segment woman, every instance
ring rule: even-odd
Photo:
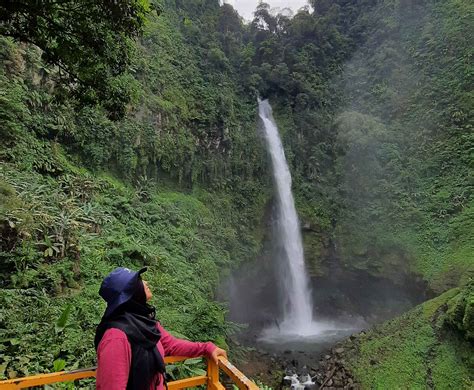
[[[165,370],[164,357],[169,355],[194,357],[205,356],[217,362],[219,356],[226,356],[226,352],[210,342],[204,343],[185,341],[171,336],[159,323],[155,318],[155,308],[147,303],[151,299],[152,294],[146,282],[141,279],[141,275],[147,268],[134,272],[126,268],[117,268],[104,278],[99,293],[107,303],[107,308],[97,329],[95,339],[95,345],[97,353],[97,366],[96,387],[100,390],[162,390],[165,383]]]

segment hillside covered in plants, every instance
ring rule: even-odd
[[[242,266],[252,267],[263,261],[273,197],[270,169],[258,129],[257,96],[270,99],[293,177],[293,189],[304,235],[305,258],[313,280],[366,277],[402,286],[414,279],[434,299],[360,337],[345,360],[361,388],[392,388],[396,383],[405,388],[470,388],[474,375],[472,342],[474,311],[472,280],[474,269],[474,234],[473,185],[474,160],[472,43],[474,39],[474,6],[469,0],[315,0],[291,17],[275,13],[265,2],[257,6],[254,20],[246,24],[230,5],[211,0],[96,1],[79,0],[74,2],[10,2],[0,5],[0,337],[0,379],[12,378],[36,373],[95,365],[94,332],[106,305],[96,295],[103,277],[117,265],[137,269],[145,265],[160,320],[168,329],[194,340],[211,340],[226,349],[238,327],[226,319],[226,304],[218,301],[216,293],[228,274]]]

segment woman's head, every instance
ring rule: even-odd
[[[115,269],[105,277],[100,288],[99,293],[103,299],[107,302],[107,308],[103,317],[107,317],[116,311],[117,308],[133,299],[140,303],[145,304],[152,296],[151,292],[146,283],[142,281],[141,274],[147,270],[147,268],[143,268],[137,272],[132,271],[129,269],[120,267]]]

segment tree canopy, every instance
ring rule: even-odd
[[[0,35],[9,36],[21,42],[33,43],[41,49],[43,60],[47,63],[57,65],[63,77],[69,79],[69,86],[84,100],[88,102],[102,101],[113,117],[120,117],[124,115],[126,105],[130,99],[130,90],[128,86],[127,77],[134,47],[132,40],[142,32],[147,15],[152,9],[149,0],[90,0],[68,1],[26,0],[21,1],[7,0],[0,5]]]

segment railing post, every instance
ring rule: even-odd
[[[217,364],[211,358],[207,358],[207,374],[208,378],[207,389],[210,390],[225,390],[224,386],[220,383],[219,374],[219,368]]]
[[[218,367],[215,363],[212,358],[207,358],[207,368],[208,384],[207,388],[210,390],[216,390],[217,385],[215,384],[219,382],[219,372]]]

